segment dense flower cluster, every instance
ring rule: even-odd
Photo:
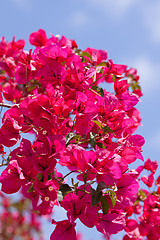
[[[33,213],[30,207],[28,200],[23,197],[22,197],[16,201],[11,200],[11,198],[7,197],[2,193],[0,193],[0,211],[1,209],[0,218],[0,239],[3,240],[18,240],[16,239],[23,240],[34,240],[36,239],[43,240],[41,233],[41,224],[38,217],[35,213]]]
[[[52,213],[54,205],[59,205],[67,211],[67,219],[59,222],[53,221],[56,226],[51,236],[50,240],[76,239],[75,222],[77,218],[88,228],[96,226],[97,230],[107,237],[124,229],[126,225],[126,209],[132,207],[137,197],[137,193],[139,188],[138,175],[129,170],[129,165],[139,159],[143,161],[142,150],[144,143],[144,138],[135,132],[141,121],[140,113],[135,107],[142,95],[138,81],[139,77],[136,70],[132,68],[128,69],[126,65],[114,64],[112,60],[107,59],[107,51],[88,48],[83,51],[79,49],[75,41],[62,36],[61,38],[53,36],[47,38],[45,31],[41,29],[29,35],[29,42],[37,48],[28,52],[24,50],[25,40],[14,41],[7,43],[3,37],[0,46],[0,70],[1,94],[0,98],[1,106],[10,108],[3,115],[0,131],[0,143],[3,162],[7,166],[0,176],[0,181],[2,185],[2,191],[9,194],[21,191],[25,197],[31,199],[34,211],[44,215]],[[115,84],[113,93],[101,88],[102,82],[109,83]],[[11,151],[6,160],[3,146],[11,147],[20,142],[19,146]],[[33,142],[21,137],[22,133],[29,133],[36,137]],[[59,165],[67,167],[69,171],[66,175],[59,171]],[[143,177],[142,180],[146,183],[151,184],[153,176],[153,171],[149,178]],[[66,183],[66,178],[74,172],[76,176]],[[12,104],[5,103],[4,99]]]
[[[149,191],[145,189],[140,189],[139,192],[138,190],[137,199],[132,207],[126,208],[126,225],[125,230],[127,234],[124,236],[123,240],[141,240],[145,238],[146,236],[148,240],[159,240],[160,238],[160,177],[154,182],[154,175],[157,169],[158,165],[156,161],[152,161],[148,158],[145,162],[144,166],[139,166],[137,169],[138,175],[144,170],[148,170],[150,173],[148,177],[147,176],[143,176],[138,180],[142,180],[148,187]],[[128,218],[131,217],[133,213],[137,215],[138,215],[137,221],[134,219]],[[155,186],[153,191],[151,191],[151,187],[153,186],[153,182],[155,183]]]

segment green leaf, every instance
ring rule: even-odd
[[[28,189],[27,193],[33,192],[35,190],[33,186],[33,183],[29,189]]]
[[[12,156],[8,155],[7,160],[7,164],[9,164],[9,162],[11,157]]]
[[[117,199],[116,193],[114,191],[110,190],[108,191],[109,195],[109,196],[111,200],[113,208],[114,207],[116,203]]]
[[[80,56],[84,57],[88,57],[91,61],[92,60],[92,56],[87,52],[83,51],[84,52],[80,52]]]
[[[97,193],[97,191],[95,189],[91,188],[90,190],[92,198],[92,201],[91,206],[94,206],[99,203],[100,200],[102,195],[102,192]]]
[[[102,97],[104,96],[104,92],[103,89],[97,86],[94,85],[90,88],[94,90]]]
[[[71,187],[67,184],[62,184],[59,189],[60,193],[61,192],[63,196],[63,199],[68,193],[72,192],[72,191]]]
[[[100,142],[96,142],[96,144],[99,148],[106,149],[105,145],[104,144]]]
[[[68,133],[66,136],[66,148],[70,142],[71,141],[75,140],[75,138],[78,142],[80,140],[81,136],[78,134],[77,134],[70,132],[72,133]]]
[[[102,123],[100,123],[100,122],[96,120],[93,120],[91,121],[98,125],[98,126],[101,130],[103,127]]]
[[[95,196],[96,194],[96,190],[92,188],[90,189],[91,195]]]
[[[100,200],[101,202],[102,207],[103,215],[108,213],[109,208],[109,204],[105,196],[101,196]]]
[[[97,135],[93,132],[90,132],[90,143],[93,148],[95,148],[95,135]]]
[[[144,201],[146,199],[146,195],[144,191],[143,190],[139,190],[138,194],[137,195],[140,200]]]
[[[105,182],[102,181],[98,183],[96,191],[98,192],[106,188],[107,188],[107,186]]]
[[[43,174],[39,172],[37,175],[37,177],[39,181],[43,181]]]
[[[37,86],[33,85],[32,85],[26,89],[28,90],[26,91],[30,92],[34,90]]]
[[[117,81],[116,80],[116,77],[113,73],[112,78],[113,82]]]
[[[106,62],[102,62],[97,65],[98,66],[102,66],[106,67],[107,65],[107,63]]]
[[[103,133],[113,133],[114,135],[114,132],[110,127],[106,125],[107,126],[103,127]]]
[[[137,83],[139,82],[134,82],[132,83],[131,84],[132,90],[138,89],[141,90],[141,88],[139,84]]]
[[[138,83],[136,86],[137,89],[141,90],[141,87]]]
[[[76,134],[71,132],[72,133],[68,133],[66,136],[66,147],[72,139],[76,136]]]
[[[48,180],[51,180],[52,179],[52,175],[49,171],[48,173]]]

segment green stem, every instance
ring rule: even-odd
[[[100,77],[92,82],[89,86],[90,87],[96,82],[103,77],[109,75],[107,74],[109,73],[105,74]]]

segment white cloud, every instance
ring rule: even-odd
[[[89,0],[90,4],[94,5],[98,8],[100,8],[108,14],[113,20],[118,18],[121,17],[125,17],[125,15],[132,7],[134,5],[139,1],[137,0],[97,0]]]
[[[160,1],[155,0],[148,3],[144,4],[144,6],[142,10],[142,14],[143,22],[144,26],[148,29],[149,33],[149,38],[155,43],[159,43],[160,45]]]
[[[153,94],[158,91],[160,90],[160,77],[158,73],[160,72],[160,63],[156,63],[152,61],[152,60],[145,56],[139,56],[138,58],[131,61],[130,64],[130,65],[138,70],[138,74],[140,77],[140,84],[142,87],[142,91],[145,95],[148,94],[152,93]]]
[[[78,11],[76,12],[75,12],[71,15],[70,20],[71,25],[77,27],[83,27],[86,23],[87,25],[88,19],[87,15],[83,12],[79,11]]]

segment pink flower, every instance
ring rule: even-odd
[[[56,223],[53,219],[52,222],[54,224],[56,224],[56,227],[52,234],[51,233],[50,240],[65,240],[67,239],[72,240],[76,240],[76,234],[75,227],[75,223],[73,224],[71,224],[69,220],[65,220],[57,222]]]
[[[67,212],[67,216],[71,223],[73,224],[74,222],[77,218],[78,217],[85,212],[84,211],[84,210],[86,206],[85,206],[84,202],[80,200],[76,194],[72,193],[68,193],[64,198],[62,202],[61,201],[61,205]]]
[[[114,75],[121,79],[122,77],[122,75],[125,71],[127,66],[118,64],[113,64],[113,62],[110,58],[107,62],[107,67],[105,68],[105,72],[103,73],[107,72],[106,76],[104,76],[105,81],[109,83],[112,83],[113,81],[113,75]]]
[[[145,175],[141,177],[141,179],[148,187],[152,187],[154,179],[153,173],[149,174],[148,177],[146,176]]]
[[[1,190],[6,193],[11,194],[17,192],[26,181],[24,176],[22,172],[22,170],[18,165],[16,160],[13,160],[12,162],[11,160],[8,166],[2,173],[0,177],[0,182],[2,183],[2,187]]]
[[[37,196],[34,198],[32,198],[32,202],[33,208],[34,211],[38,211],[40,214],[44,215],[51,214],[53,210],[53,208],[56,204],[57,206],[57,204],[56,200],[55,202],[49,200],[48,197],[42,197],[40,200],[39,197]],[[40,201],[40,204],[39,202]]]
[[[79,216],[80,221],[86,226],[89,228],[91,228],[95,226],[99,221],[99,216],[97,212],[97,207],[95,206],[86,206],[84,213]]]
[[[0,144],[2,144],[8,147],[10,147],[14,145],[18,142],[20,138],[19,131],[22,128],[11,119],[6,119],[3,124],[1,128],[0,129]]]
[[[62,46],[66,46],[72,49],[77,48],[78,48],[77,44],[76,44],[75,40],[72,40],[68,39],[64,36],[62,36],[60,40],[61,47]]]
[[[30,44],[31,44],[37,47],[39,46],[41,47],[45,45],[47,41],[47,39],[46,32],[42,29],[40,29],[36,32],[34,32],[30,34],[29,39]]]
[[[137,74],[137,70],[135,68],[131,68],[125,71],[127,72],[125,72],[126,76],[130,79],[130,78],[137,82],[139,80],[139,76]]]
[[[128,219],[126,220],[126,224],[125,231],[127,232],[131,232],[136,228],[138,227],[138,224],[136,220]]]
[[[130,84],[128,84],[127,80],[122,80],[120,81],[117,79],[114,84],[114,89],[116,93],[116,94],[125,92],[128,88],[129,88]]]
[[[66,195],[61,203],[61,205],[66,211],[67,209],[67,214],[68,218],[72,224],[73,224],[76,219],[79,218],[82,223],[86,226],[90,228],[94,227],[99,221],[99,217],[98,215],[96,206],[91,206],[91,196],[83,192],[78,191],[77,194],[77,195],[73,193],[69,193]],[[83,189],[81,185],[81,187],[77,189]],[[87,190],[89,190],[89,186],[88,185]]]
[[[19,87],[18,87],[16,83],[5,83],[3,86],[3,94],[6,100],[8,101],[12,101],[16,100],[17,103],[22,95],[22,92]]]
[[[128,238],[129,239],[133,239],[137,240],[135,239],[139,240],[143,238],[140,233],[139,229],[139,225],[136,220],[130,219],[126,219],[126,224],[125,231],[127,232]]]
[[[20,142],[20,147],[16,148],[13,152],[12,150],[11,157],[10,161],[17,161],[17,164],[21,170],[26,180],[34,179],[37,175],[38,173],[34,166],[34,162],[36,158],[36,154],[33,151],[31,147],[31,143],[30,141],[26,139],[22,139],[21,144]]]
[[[37,177],[34,182],[33,187],[36,191],[38,193],[42,196],[44,197],[48,197],[47,199],[51,201],[55,201],[57,198],[57,190],[59,189],[59,185],[57,181],[55,180],[50,180],[43,182],[39,181]]]
[[[99,224],[96,225],[97,230],[104,234],[104,235],[111,234],[115,234],[123,230],[125,225],[125,220],[124,215],[120,212],[114,212],[114,211],[112,212],[104,215],[100,214],[100,216],[101,216]]]
[[[117,198],[120,202],[117,201],[116,205],[120,207],[121,209],[122,205],[124,207],[128,207],[132,205],[135,201],[137,196],[136,195],[138,191],[139,187],[138,181],[133,177],[128,174],[124,174],[122,178],[117,181],[117,183],[118,191],[116,192]]]
[[[146,170],[150,170],[153,174],[155,173],[158,167],[158,165],[157,161],[152,161],[148,158],[149,159],[146,159],[144,166],[144,167]]]
[[[18,66],[17,64],[15,75],[15,79],[18,84],[27,84],[31,79],[32,72],[31,71],[31,66],[29,65],[19,64]]]
[[[105,61],[107,58],[107,52],[103,50],[97,50],[92,48],[88,48],[85,50],[83,51],[86,52],[90,54],[92,58],[92,60],[91,60],[87,57],[85,55],[85,58],[89,61],[93,63],[94,66],[96,64],[97,65],[103,61]]]
[[[123,107],[125,111],[127,111],[131,109],[139,102],[137,95],[136,95],[132,93],[127,90],[124,92],[120,93],[116,95]]]

